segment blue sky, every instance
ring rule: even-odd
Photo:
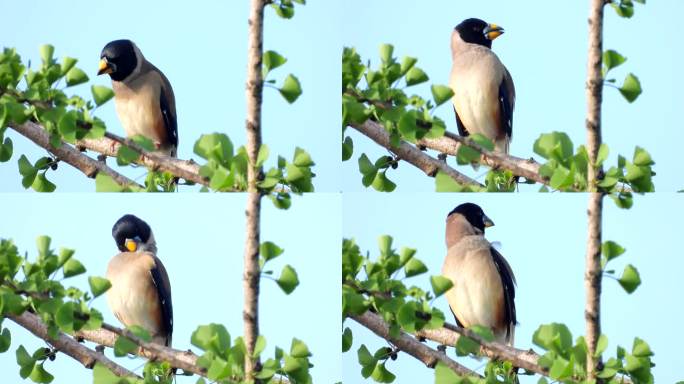
[[[0,237],[13,239],[22,253],[27,251],[31,258],[36,257],[35,238],[44,234],[52,237],[52,248],[66,247],[76,249],[75,257],[86,266],[88,273],[66,281],[71,285],[88,290],[87,275],[104,276],[108,262],[118,251],[111,236],[111,226],[124,213],[133,213],[148,222],[152,228],[158,245],[158,254],[168,270],[172,284],[174,311],[174,347],[181,350],[190,348],[190,337],[196,326],[212,322],[224,324],[233,338],[242,334],[242,278],[245,194],[124,195],[120,194],[61,194],[53,195],[3,194],[3,218],[0,222]],[[297,271],[301,285],[290,295],[285,295],[273,280],[262,279],[260,299],[260,330],[267,340],[266,352],[272,357],[275,345],[288,349],[293,336],[305,341],[314,355],[312,375],[317,383],[331,383],[341,380],[341,366],[339,354],[340,304],[338,283],[340,272],[339,256],[341,229],[341,199],[339,195],[320,193],[294,199],[292,207],[289,211],[276,210],[268,200],[264,201],[262,215],[262,241],[273,241],[285,250],[284,254],[269,263],[278,275],[284,264],[291,264]],[[3,383],[22,383],[13,351],[22,343],[30,352],[44,344],[8,319],[2,324],[12,331],[12,349],[0,356],[0,367]],[[54,384],[91,382],[92,373],[63,354],[46,366],[56,377]],[[119,324],[107,307],[105,296],[100,296],[91,305],[103,312],[105,321],[115,325]],[[121,363],[132,369],[142,365],[141,360],[119,359]],[[177,383],[195,383],[197,378],[179,377]],[[106,355],[113,357],[110,349]]]
[[[15,47],[25,60],[30,59],[34,66],[40,63],[39,46],[46,43],[54,44],[56,57],[70,56],[79,59],[78,66],[89,75],[91,82],[67,90],[68,94],[77,94],[90,98],[91,84],[111,85],[108,76],[95,76],[102,46],[113,39],[129,38],[136,42],[146,57],[166,74],[172,84],[176,97],[180,143],[179,158],[197,158],[191,148],[202,133],[222,132],[229,135],[236,148],[245,143],[245,76],[246,66],[248,1],[204,2],[189,6],[182,2],[153,3],[123,0],[115,4],[80,1],[68,4],[34,1],[6,3],[2,8],[5,14],[21,14],[22,17],[6,18],[0,24],[1,46]],[[271,148],[271,159],[267,164],[274,165],[277,153],[291,159],[296,145],[307,149],[316,163],[314,185],[317,191],[326,192],[338,191],[340,186],[338,174],[340,154],[338,129],[340,116],[339,97],[340,50],[338,41],[339,3],[315,2],[297,8],[295,18],[290,20],[280,19],[270,7],[266,10],[264,50],[276,50],[289,61],[269,75],[280,85],[289,72],[295,74],[301,82],[303,93],[294,105],[289,105],[275,89],[264,89],[263,141]],[[17,165],[18,157],[24,152],[33,162],[46,153],[10,129],[9,134],[15,144],[15,154],[10,162],[0,164],[0,191],[23,191]],[[94,183],[64,163],[57,172],[48,176],[65,192],[94,191]],[[95,112],[105,121],[109,130],[120,135],[124,134],[115,112],[114,103],[110,101]],[[145,171],[139,168],[122,170],[131,177],[143,182]],[[184,187],[186,191],[198,188]]]
[[[370,251],[371,258],[377,258],[377,238],[385,233],[394,236],[394,249],[405,246],[418,249],[417,256],[431,271],[405,282],[430,289],[429,276],[439,274],[446,251],[444,240],[445,214],[462,202],[477,202],[496,225],[487,229],[486,237],[491,242],[500,241],[500,251],[509,262],[517,279],[516,306],[519,324],[516,330],[516,347],[523,349],[533,348],[532,335],[539,325],[554,322],[566,323],[575,338],[584,333],[584,282],[583,278],[586,237],[586,194],[520,194],[515,196],[498,194],[394,194],[387,196],[352,193],[345,193],[343,236],[355,238],[362,252]],[[601,329],[609,338],[607,353],[614,357],[617,344],[631,349],[634,336],[647,340],[655,354],[655,382],[670,383],[682,380],[680,346],[682,338],[678,333],[684,310],[678,302],[670,301],[684,290],[684,283],[679,275],[684,265],[677,239],[681,234],[681,221],[676,213],[684,210],[684,201],[679,194],[660,193],[636,197],[632,210],[618,210],[610,199],[604,203],[603,240],[617,241],[627,252],[608,265],[621,273],[625,265],[632,264],[639,270],[643,284],[630,296],[611,278],[603,278]],[[346,320],[344,325],[352,328],[355,342],[351,350],[343,355],[343,380],[345,384],[362,383],[356,352],[363,342],[371,352],[387,344],[351,320]],[[397,375],[397,384],[434,381],[434,373],[412,357],[400,353],[398,360],[388,363],[388,368]],[[441,296],[433,304],[447,314],[451,313],[445,299]],[[483,363],[457,358],[472,368],[481,367]],[[455,351],[450,347],[446,353],[455,359]],[[537,383],[536,379],[525,378],[522,383]]]
[[[379,62],[378,46],[383,43],[393,43],[395,57],[410,56],[420,59],[417,64],[430,76],[430,82],[408,90],[427,98],[431,97],[428,84],[447,84],[451,67],[450,34],[455,25],[468,17],[477,17],[505,28],[506,33],[494,41],[493,49],[512,74],[517,93],[511,154],[524,158],[532,157],[541,160],[532,150],[534,142],[542,132],[561,131],[568,133],[576,147],[586,141],[585,118],[586,111],[585,88],[588,2],[575,2],[552,6],[528,2],[506,2],[491,0],[446,2],[442,1],[404,0],[400,7],[396,1],[384,0],[369,1],[349,0],[343,16],[357,27],[344,29],[342,45],[356,47],[365,64],[369,58],[374,69]],[[673,49],[678,39],[679,16],[684,10],[684,2],[670,1],[649,1],[645,7],[637,3],[635,16],[631,19],[620,19],[609,6],[606,10],[604,48],[616,50],[628,58],[627,62],[613,71],[620,83],[628,72],[636,73],[645,92],[632,104],[627,103],[616,89],[605,88],[603,110],[603,140],[609,145],[611,156],[607,164],[615,164],[618,152],[631,159],[635,145],[648,149],[656,162],[654,183],[657,191],[677,191],[684,187],[677,156],[684,133],[680,128],[679,107],[684,104],[678,63],[684,58],[680,49]],[[364,151],[373,161],[388,152],[352,129],[348,129],[354,141],[354,157],[343,164],[343,191],[365,191],[358,168],[357,158]],[[387,173],[398,184],[397,191],[434,191],[434,181],[408,163],[401,163],[398,169]],[[457,132],[452,106],[447,102],[436,110],[436,115],[445,120],[449,131]],[[484,182],[484,169],[475,172],[467,166],[458,169]],[[521,186],[521,191],[537,191],[538,187]]]

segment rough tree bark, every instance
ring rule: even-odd
[[[587,116],[586,120],[587,138],[587,148],[589,155],[588,178],[589,192],[588,213],[588,229],[585,274],[585,282],[586,298],[585,313],[586,341],[588,346],[587,361],[587,372],[590,380],[595,380],[600,360],[594,356],[598,340],[601,333],[600,318],[601,270],[600,262],[602,209],[603,194],[597,191],[597,185],[602,172],[596,162],[601,142],[601,109],[603,84],[602,67],[602,37],[605,0],[590,0],[590,7],[588,23],[589,27],[589,38],[586,91],[587,103]]]
[[[101,363],[118,376],[123,376],[140,378],[139,376],[109,359],[102,353],[91,350],[66,334],[59,332],[57,338],[53,339],[49,337],[47,327],[38,316],[29,312],[25,312],[20,315],[7,314],[6,316],[14,322],[28,330],[36,336],[43,339],[51,345],[57,350],[62,352],[79,362],[88,369],[92,369],[97,362]]]
[[[244,338],[247,349],[247,355],[245,359],[245,369],[248,379],[258,370],[259,361],[252,358],[256,341],[259,334],[258,307],[260,272],[258,263],[260,236],[260,214],[261,196],[257,187],[262,168],[256,166],[258,154],[261,144],[261,111],[263,84],[262,73],[263,37],[263,19],[266,0],[251,0],[249,23],[248,59],[246,89],[246,104],[247,108],[246,121],[246,148],[250,163],[248,170],[248,191],[246,213],[246,233],[244,255],[244,274],[243,278],[244,300],[243,318],[244,322]]]

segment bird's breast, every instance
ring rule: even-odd
[[[134,82],[130,84],[119,83],[114,85],[116,111],[127,136],[143,135],[156,143],[163,143],[166,139],[164,133],[163,118],[161,114],[159,97],[160,93],[160,88],[152,83],[146,83]]]
[[[442,274],[452,280],[454,286],[445,294],[452,310],[464,326],[482,325],[493,329],[496,333],[505,327],[503,319],[504,313],[503,288],[498,271],[493,262],[490,251],[490,244],[481,236],[468,236],[449,248],[442,270]]]
[[[153,337],[161,332],[161,310],[157,293],[151,278],[150,271],[152,267],[153,259],[148,254],[128,253],[123,253],[116,256],[110,261],[106,276],[113,286],[107,292],[108,305],[117,318],[127,327],[137,325],[147,329]]]
[[[480,133],[493,140],[499,136],[499,118],[500,114],[499,97],[499,87],[503,78],[502,65],[497,57],[492,53],[476,51],[464,53],[455,57],[450,78],[450,86],[454,92],[452,101],[461,121],[470,134]]]

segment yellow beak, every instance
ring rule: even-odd
[[[99,63],[99,68],[97,74],[99,75],[112,73],[113,69],[112,68],[109,64],[106,59],[101,59]]]
[[[125,244],[126,249],[130,250],[128,251],[131,252],[135,252],[137,249],[137,245],[136,241],[130,239],[126,239]]]
[[[493,40],[500,36],[504,33],[504,29],[501,27],[495,24],[489,24],[484,30],[485,37],[490,40]]]
[[[485,214],[483,217],[483,220],[485,227],[486,228],[494,226],[494,222],[488,217]]]

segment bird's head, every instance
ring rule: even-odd
[[[472,203],[464,203],[459,205],[450,212],[446,217],[448,218],[455,214],[462,215],[466,220],[469,224],[478,229],[483,233],[486,227],[494,226],[493,222],[490,218],[486,216],[481,207],[476,204]]]
[[[477,44],[491,48],[492,41],[504,33],[504,29],[494,24],[489,24],[480,19],[474,18],[470,18],[463,21],[454,28],[455,32],[459,34],[460,38],[467,43]]]
[[[114,225],[112,229],[112,234],[119,250],[123,252],[150,252],[156,254],[156,245],[152,231],[150,227],[146,222],[135,216],[130,214],[126,214],[119,219]]]
[[[109,74],[112,80],[117,81],[123,81],[137,70],[142,59],[142,55],[136,45],[131,41],[126,39],[110,41],[103,49],[100,56],[98,75]]]

